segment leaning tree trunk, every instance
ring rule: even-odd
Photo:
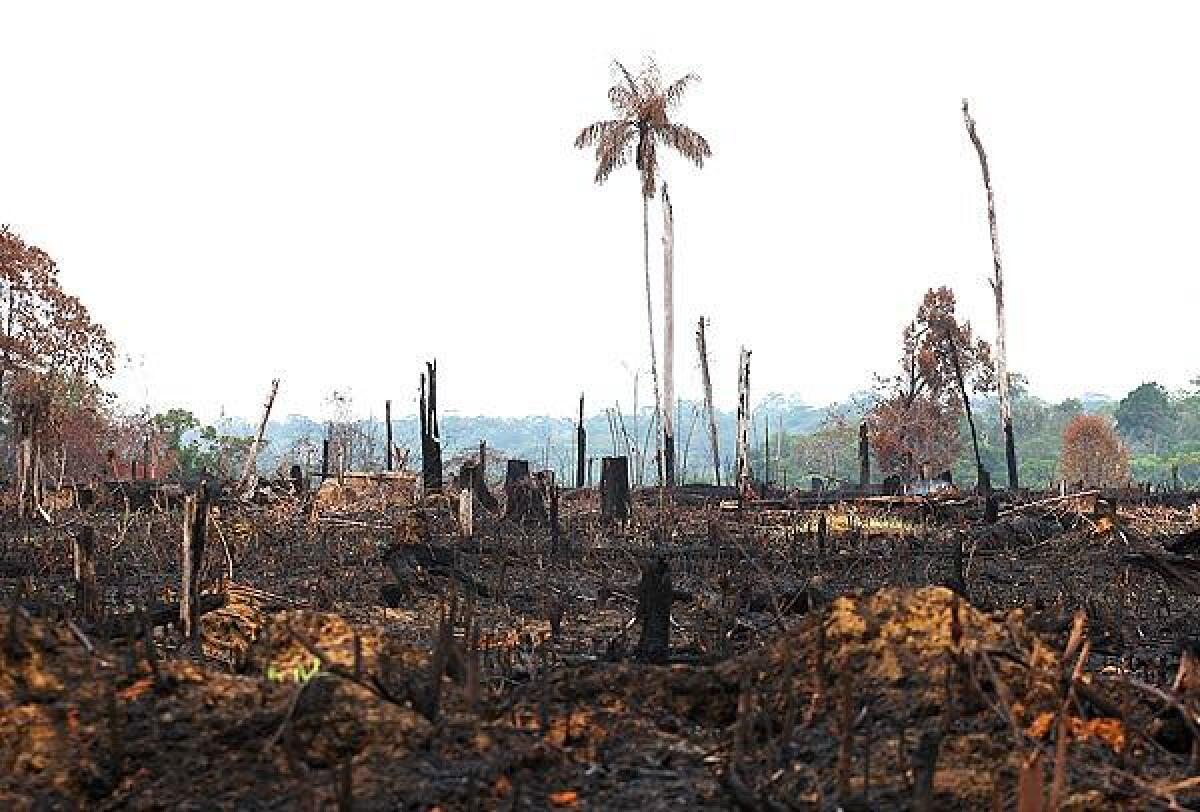
[[[257,433],[249,451],[239,485],[240,491],[250,487],[252,477],[255,471],[258,453],[261,446],[280,381],[276,378],[272,380],[271,386]],[[143,473],[146,474],[146,465],[143,465]]]
[[[649,198],[643,195],[644,270],[651,370],[655,404],[655,417],[659,427],[663,426],[662,419],[663,411],[659,383],[656,348],[653,325],[653,315],[649,252],[649,231],[648,216]],[[656,428],[655,435],[657,468],[660,488],[664,483],[662,436]]]
[[[962,400],[969,427],[977,469],[978,487],[984,491],[990,491],[990,476],[982,464],[974,418],[957,349],[953,339],[947,338],[946,342]]]
[[[717,426],[714,409],[711,380],[706,346],[705,319],[701,315],[697,332],[697,345],[700,361],[706,413],[709,425],[710,441],[716,485],[721,486],[720,461]]]
[[[663,449],[666,484],[672,488],[675,484],[675,436],[674,427],[675,405],[674,370],[673,246],[673,212],[665,182],[662,189],[664,221],[663,245],[664,249],[664,356]]]
[[[999,248],[994,196],[990,180],[990,172],[986,153],[976,130],[975,122],[969,113],[968,102],[964,99],[962,108],[967,132],[978,154],[987,201],[987,209],[993,261],[993,277],[990,282],[994,294],[997,326],[996,352],[1000,414],[1004,437],[1009,489],[1018,489],[1018,474],[1012,420],[1010,385],[1007,369],[1006,336],[1006,325],[1003,292],[1003,274]]]

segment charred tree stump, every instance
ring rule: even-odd
[[[494,513],[498,511],[499,506],[495,497],[487,487],[483,471],[477,463],[468,461],[462,465],[456,483],[459,489],[471,492],[476,502],[488,511]]]
[[[322,447],[321,478],[322,482],[328,477],[329,471],[329,460],[330,442],[328,438],[323,440]]]
[[[100,613],[100,604],[96,578],[95,541],[94,529],[89,525],[85,525],[78,530],[73,540],[73,550],[76,597],[76,612],[86,623],[93,624],[98,621]]]
[[[636,652],[638,659],[650,663],[661,664],[667,661],[669,653],[670,612],[673,593],[668,565],[665,557],[659,556],[643,565],[639,588],[637,617],[641,624],[641,632]]]
[[[601,514],[603,519],[607,521],[617,520],[622,521],[629,519],[631,513],[628,466],[628,458],[624,456],[604,457],[602,461],[600,486],[601,492]]]
[[[511,489],[518,483],[530,478],[530,466],[528,460],[512,459],[506,460],[506,470],[504,488],[506,499],[510,498]]]
[[[182,576],[179,611],[180,626],[185,640],[194,644],[199,638],[199,579],[205,545],[210,498],[207,482],[202,482],[194,493],[187,498],[185,505],[185,517],[183,533],[181,570]]]
[[[861,422],[859,429],[859,447],[858,451],[859,461],[859,485],[864,488],[870,484],[869,440],[867,422]]]
[[[427,373],[421,376],[420,400],[420,422],[422,453],[422,480],[426,492],[439,492],[443,485],[443,473],[441,455],[440,434],[437,417],[436,388],[436,361],[426,363]]]

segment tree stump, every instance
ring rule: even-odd
[[[93,528],[88,525],[83,525],[73,539],[74,570],[76,593],[76,609],[80,617],[88,623],[94,623],[99,619],[100,603],[96,580],[95,540]]]
[[[673,593],[668,565],[664,557],[658,556],[643,566],[639,588],[637,617],[641,624],[641,633],[636,651],[638,659],[646,662],[659,664],[667,662],[669,651],[670,612]]]
[[[602,462],[600,487],[601,491],[601,515],[605,521],[628,520],[631,514],[628,468],[628,458],[624,456],[616,457],[603,457]]]
[[[184,639],[190,643],[195,643],[199,636],[199,579],[205,545],[210,498],[207,482],[201,482],[195,493],[186,499],[181,568],[182,577],[179,620]]]

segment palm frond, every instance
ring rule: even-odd
[[[621,119],[598,121],[583,128],[577,136],[574,143],[576,148],[586,148],[602,142],[613,131],[628,125],[628,121]]]
[[[628,70],[620,61],[614,60],[613,65],[626,81],[631,91],[635,97],[640,97],[640,90],[637,82]]]
[[[663,143],[676,151],[699,167],[703,167],[705,159],[711,157],[711,149],[706,139],[701,135],[685,125],[670,122],[667,126],[655,129],[655,134]]]
[[[618,114],[624,116],[635,117],[640,107],[641,101],[635,89],[624,83],[617,83],[609,89],[608,95],[611,105]]]
[[[681,100],[684,93],[689,85],[700,81],[700,77],[697,74],[689,73],[671,83],[667,88],[664,94],[666,105],[668,109],[676,107]]]
[[[594,179],[597,184],[603,184],[613,172],[629,163],[632,152],[630,146],[636,131],[631,124],[625,121],[626,127],[615,129],[603,140],[598,144],[596,152],[597,167]]]

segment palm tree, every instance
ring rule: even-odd
[[[660,480],[672,484],[674,442],[672,424],[674,404],[663,404],[659,389],[653,322],[649,260],[649,202],[655,195],[659,170],[657,146],[669,147],[701,168],[711,153],[707,140],[697,132],[671,119],[669,114],[678,107],[688,86],[700,79],[697,75],[689,73],[664,87],[660,73],[653,62],[648,62],[635,77],[619,62],[614,62],[617,80],[607,93],[617,118],[595,122],[582,129],[574,142],[577,148],[595,147],[596,163],[595,183],[603,184],[614,171],[632,161],[640,174],[643,215],[644,265],[651,368],[657,418],[663,434],[656,433]],[[664,362],[668,394],[673,392],[673,341],[668,337]],[[665,302],[667,331],[673,329],[673,306],[669,296]],[[663,477],[663,461],[667,463],[667,478]]]

